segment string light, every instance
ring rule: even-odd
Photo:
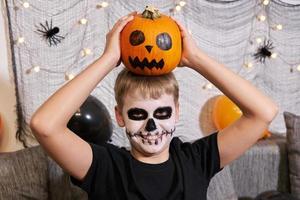
[[[267,6],[268,5],[270,1],[268,0],[264,0],[262,1],[263,5]]]
[[[92,54],[92,53],[91,49],[87,48],[84,48],[81,53],[83,55],[81,56],[86,56]]]
[[[261,42],[264,40],[261,40],[263,39],[259,37],[257,38],[256,39],[257,44],[263,43]]]
[[[42,69],[38,66],[34,66],[26,71],[27,74],[34,72],[38,72]],[[85,48],[81,51],[81,55],[84,56],[86,56],[92,54],[92,53],[91,49],[87,48]],[[105,1],[102,2],[97,4],[96,7],[97,8],[105,8],[109,6],[109,3]],[[75,76],[72,74],[68,74],[70,73],[65,72],[65,80],[67,81],[72,80]],[[25,38],[23,37],[19,37],[16,41],[17,44],[21,44],[25,42]],[[83,18],[79,20],[79,22],[80,24],[85,25],[88,23],[88,19],[84,18]],[[30,3],[26,1],[27,2],[23,2],[22,5],[24,8],[28,8],[30,7]],[[179,4],[182,5],[184,4],[183,1]]]
[[[266,20],[266,16],[264,15],[260,15],[257,17],[259,21],[265,21]]]
[[[27,2],[23,2],[23,7],[25,8],[29,8],[30,4]]]
[[[185,6],[186,4],[186,2],[184,1],[180,1],[179,4],[181,7]]]
[[[180,2],[175,5],[175,10],[173,9],[171,9],[171,12],[177,11],[178,12],[182,10],[182,6],[183,8],[186,4],[186,2],[184,1],[178,1]]]
[[[24,37],[20,37],[17,39],[17,43],[20,44],[24,43],[25,39]]]
[[[253,66],[254,65],[250,62],[246,62],[245,64],[244,62],[244,66],[247,68],[252,68]]]
[[[274,26],[274,29],[277,30],[282,30],[283,28],[284,27],[280,24],[276,24],[278,25]]]
[[[211,83],[207,83],[202,87],[204,90],[211,89],[213,88],[213,84]]]
[[[272,56],[270,57],[274,59],[277,58],[277,53],[273,53],[270,55]]]
[[[178,11],[178,12],[182,10],[182,7],[186,6],[186,1],[181,0],[183,1],[177,1],[174,8],[169,11],[175,12],[173,11]],[[109,2],[103,1],[99,3],[96,6],[97,9],[105,8],[109,6]],[[92,54],[92,50],[88,48],[83,48],[81,52],[82,57],[83,56],[87,56],[91,54]],[[65,78],[66,80],[70,80],[74,78],[74,74],[69,74],[65,71]],[[266,20],[266,16],[263,14],[257,15],[257,19],[262,22]],[[252,68],[254,64],[249,61],[244,63],[243,66],[247,68]],[[88,23],[88,19],[84,18],[83,18],[79,20],[79,24],[85,25]],[[278,30],[282,30],[283,28],[282,24],[278,24],[273,26],[273,29]],[[17,44],[21,44],[25,42],[25,38],[20,36],[17,40]],[[212,85],[214,84],[208,83],[203,86],[203,89],[210,89],[214,86]],[[40,66],[36,66],[32,68],[31,67],[30,71],[39,72],[40,70]],[[270,1],[271,0],[261,0],[261,4],[265,6],[269,5]],[[255,40],[257,44],[261,44],[263,41],[262,37],[257,37]],[[22,3],[22,4],[24,8],[28,8],[30,7],[30,3],[26,1]],[[273,58],[277,58],[277,53],[272,53],[270,57]],[[297,66],[295,66],[298,72],[299,70],[300,72],[300,64]],[[190,29],[189,28],[188,31],[191,35],[192,33]]]
[[[181,10],[181,6],[180,5],[176,5],[175,7],[176,11],[180,11]]]
[[[79,23],[80,21],[80,24],[84,25],[87,24],[88,20],[85,18],[81,18],[83,19],[80,19]]]
[[[98,6],[96,6],[98,9],[103,8],[105,8],[109,5],[108,2],[104,2],[106,1],[103,2],[96,5]]]
[[[40,71],[40,67],[39,66],[35,66],[33,69],[34,72],[39,72]]]
[[[65,80],[67,81],[72,80],[75,76],[72,74],[65,73]]]
[[[31,68],[25,71],[27,72],[25,73],[30,74],[32,72],[38,73],[40,71],[40,67],[39,66],[35,66]]]

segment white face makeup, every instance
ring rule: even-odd
[[[126,129],[126,133],[129,140],[133,148],[143,154],[150,155],[155,154],[159,154],[168,147],[173,136],[173,132],[175,131],[176,116],[175,111],[175,105],[174,100],[172,95],[163,94],[159,99],[144,99],[139,93],[134,95],[129,95],[124,99],[123,114],[124,121]]]

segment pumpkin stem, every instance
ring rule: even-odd
[[[143,18],[155,20],[154,19],[160,18],[161,16],[158,9],[157,9],[153,6],[146,6],[146,7],[142,14]]]

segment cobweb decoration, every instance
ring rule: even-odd
[[[6,0],[11,42],[12,42],[13,66],[16,84],[17,108],[19,129],[17,134],[22,142],[27,137],[26,126],[35,110],[54,92],[100,56],[104,49],[106,33],[111,29],[116,20],[134,10],[142,12],[146,5],[152,4],[163,13],[169,14],[182,22],[188,28],[199,47],[209,55],[254,84],[266,94],[274,99],[280,107],[280,112],[270,126],[270,131],[285,134],[285,126],[282,112],[289,111],[300,115],[300,73],[290,73],[290,69],[300,64],[300,6],[285,3],[279,0],[271,0],[268,6],[262,5],[262,0],[217,0],[187,1],[184,7],[176,7],[176,12],[169,13],[179,1],[167,0],[154,0],[108,1],[109,6],[99,5],[99,0],[74,0],[30,1],[25,5],[26,1],[12,0]],[[176,128],[175,136],[179,137],[184,141],[191,141],[204,136],[204,131],[200,128],[202,124],[211,122],[210,116],[201,118],[199,113],[208,99],[221,93],[214,87],[206,87],[211,89],[203,90],[203,85],[208,81],[190,68],[178,68],[174,72],[180,86],[180,120]],[[113,89],[115,78],[123,66],[113,69],[95,89],[92,94],[101,100],[110,112],[112,120],[114,118],[114,109],[115,103]],[[277,59],[265,59],[265,63],[256,62],[253,56],[261,44],[256,43],[257,38],[266,39],[272,41],[273,50],[278,54]],[[56,40],[57,46],[52,39],[50,45],[45,45],[45,41],[36,36],[37,24],[41,31],[48,32],[39,23],[45,24],[47,20],[50,30],[52,19],[52,30],[49,36],[62,36],[57,38],[61,43]],[[113,143],[120,146],[129,146],[124,130],[113,120]],[[258,21],[256,17],[262,14],[266,16],[266,21]],[[253,66],[248,68],[243,67],[246,61],[251,61]],[[274,28],[279,22],[284,28],[279,31]]]

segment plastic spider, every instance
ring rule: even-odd
[[[52,19],[49,26],[47,19],[44,26],[41,22],[40,25],[43,30],[39,29],[36,30],[48,41],[49,46],[56,45],[61,42],[61,41],[65,37],[58,35],[59,31],[59,28],[55,26],[56,27],[52,27]]]
[[[264,41],[263,45],[260,46],[255,54],[253,55],[255,59],[261,62],[261,63],[265,63],[265,60],[267,57],[270,58],[272,54],[271,50],[274,48],[272,42],[269,40],[264,40]]]

